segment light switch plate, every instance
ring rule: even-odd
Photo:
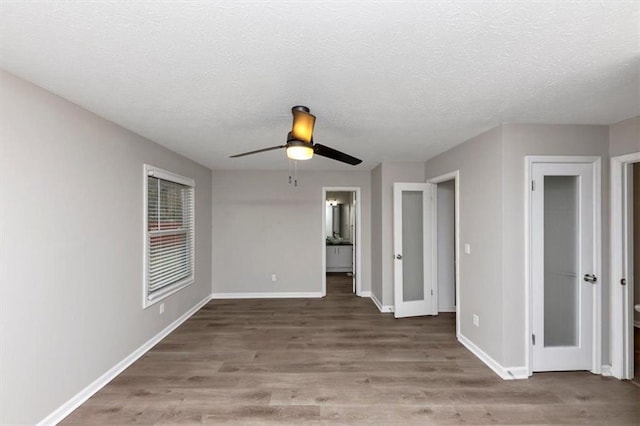
[[[471,247],[469,243],[465,243],[464,246],[465,255],[466,254],[470,254],[471,252]]]

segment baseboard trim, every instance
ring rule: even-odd
[[[603,376],[613,376],[611,365],[602,365],[601,368],[601,373],[599,373]]]
[[[383,312],[381,303],[379,301],[375,295],[376,294],[371,293],[370,297],[375,306],[377,307],[380,312]]]
[[[106,385],[169,334],[193,315],[211,300],[210,294],[189,310],[141,346],[87,386],[82,390],[38,423],[38,425],[48,425],[57,424]]]
[[[456,307],[454,306],[452,307],[438,308],[438,312],[456,312]]]
[[[458,334],[457,338],[464,346],[500,377],[504,380],[525,379],[529,377],[527,367],[504,367],[496,361],[462,334]]]
[[[392,313],[394,310],[393,306],[388,305],[386,306],[381,304],[381,303],[373,293],[372,292],[370,297],[373,302],[381,313]]]
[[[527,367],[522,366],[520,367],[503,367],[506,372],[509,376],[509,379],[519,380],[524,379],[528,379],[530,376],[529,372]]]
[[[361,297],[369,297],[370,299],[371,295],[371,291],[361,291],[359,295]]]
[[[244,293],[212,293],[212,299],[253,299],[276,298],[322,298],[323,296],[322,292],[273,292],[251,293],[248,292]]]

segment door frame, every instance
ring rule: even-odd
[[[602,274],[602,212],[601,157],[597,156],[525,156],[524,160],[525,166],[524,192],[525,210],[525,275],[524,279],[525,287],[525,362],[529,377],[533,374],[532,368],[533,348],[531,337],[533,333],[533,322],[531,317],[533,312],[532,299],[532,251],[531,247],[532,239],[532,204],[531,200],[532,194],[532,168],[535,163],[573,163],[592,164],[594,175],[594,227],[593,231],[595,244],[594,259],[594,274],[601,279],[593,287],[593,310],[592,363],[591,372],[595,374],[601,374],[602,343],[602,290],[605,278]]]
[[[326,290],[326,202],[327,192],[353,192],[356,194],[355,231],[356,235],[355,244],[355,257],[356,261],[355,270],[356,295],[362,298],[362,278],[361,274],[362,268],[361,245],[361,187],[338,187],[328,186],[322,188],[322,234],[321,242],[322,244],[321,254],[322,264],[322,274],[321,285],[322,297],[325,297],[327,293]]]
[[[611,184],[610,255],[610,270],[611,354],[611,374],[618,379],[631,379],[633,375],[633,335],[634,329],[633,294],[631,290],[637,283],[633,282],[633,276],[628,275],[633,271],[629,265],[634,263],[630,256],[633,251],[633,236],[625,233],[625,224],[632,223],[632,218],[629,217],[629,203],[634,197],[629,194],[628,177],[634,163],[640,162],[640,152],[636,152],[611,158]],[[624,286],[619,284],[621,278],[626,278],[628,285]],[[627,231],[632,231],[631,226]]]
[[[434,225],[437,229],[437,184],[448,181],[454,180],[454,218],[455,228],[454,232],[455,248],[454,256],[455,260],[455,298],[456,308],[455,312],[456,326],[456,335],[459,340],[461,335],[460,324],[460,270],[460,204],[460,171],[456,170],[426,180],[427,183],[436,184],[436,196],[434,200],[435,212],[433,218]],[[435,273],[437,278],[437,254],[439,249],[437,235],[436,233],[435,244],[435,249],[432,255],[432,265],[434,265]],[[437,284],[436,287],[436,305],[437,303]]]

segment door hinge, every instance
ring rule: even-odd
[[[535,334],[532,334],[532,343],[533,345],[537,344],[535,342]]]
[[[535,191],[535,182],[533,179],[531,182],[531,190],[534,191]]]

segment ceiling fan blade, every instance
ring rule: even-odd
[[[363,161],[359,159],[324,145],[318,144],[314,144],[314,152],[315,154],[339,161],[352,165],[360,164]]]
[[[287,146],[285,145],[278,145],[280,146],[276,146],[257,150],[243,153],[230,156],[229,158],[235,158],[254,154],[273,150],[284,148]]]

